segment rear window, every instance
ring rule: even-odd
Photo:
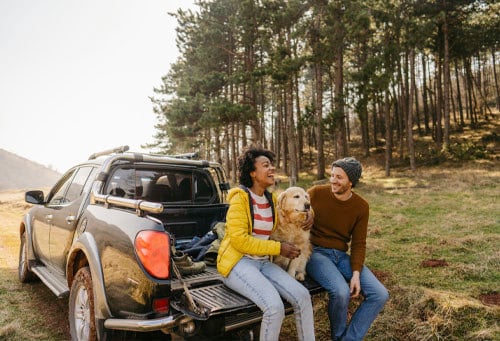
[[[132,199],[137,199],[155,202],[178,204],[183,203],[187,204],[192,203],[219,203],[218,191],[214,188],[213,182],[208,171],[201,169],[143,169],[127,168],[117,168],[112,174],[106,186],[105,191],[106,194]]]

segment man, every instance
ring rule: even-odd
[[[362,340],[374,320],[385,304],[389,297],[386,289],[364,264],[365,258],[367,229],[369,213],[369,205],[363,198],[351,190],[358,182],[362,172],[362,168],[360,162],[353,158],[349,157],[332,162],[330,184],[314,186],[308,190],[312,207],[315,213],[314,224],[311,231],[311,241],[314,247],[313,252],[307,266],[307,273],[326,289],[329,295],[328,313],[330,322],[332,340]],[[361,293],[365,299],[353,315],[349,324],[347,324],[347,316],[350,297],[356,297]],[[350,254],[347,253],[350,243]]]

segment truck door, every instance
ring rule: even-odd
[[[84,200],[88,195],[92,177],[90,176],[94,168],[90,166],[85,166],[77,169],[67,190],[64,197],[64,204],[60,205],[54,212],[50,230],[50,261],[57,271],[63,274],[66,266],[66,258],[72,243],[73,237],[82,208],[82,204]]]
[[[50,265],[50,227],[59,209],[65,202],[65,194],[74,174],[74,169],[67,172],[52,189],[48,196],[46,204],[38,210],[37,210],[32,219],[32,232],[33,236],[32,240],[35,253],[38,259],[42,261],[46,265]]]

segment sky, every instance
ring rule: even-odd
[[[128,144],[131,151],[148,152],[140,146],[154,141],[155,127],[158,122],[150,98],[155,95],[153,89],[161,85],[161,79],[168,71],[179,55],[175,42],[177,22],[167,12],[175,12],[177,8],[196,9],[191,0],[0,0],[0,148],[56,170],[62,173],[79,162],[86,160],[93,153]]]

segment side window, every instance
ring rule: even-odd
[[[192,199],[192,177],[191,173],[186,173],[188,174],[178,174],[177,176],[178,180],[178,189],[174,198],[174,201],[191,201]]]
[[[228,184],[224,172],[225,171],[221,168],[212,168],[212,167],[207,169],[210,175],[214,182],[215,187],[216,201],[221,202],[226,202],[227,190],[230,188],[226,188]]]
[[[98,168],[94,167],[92,167],[91,170],[90,175],[89,175],[86,183],[83,189],[83,193],[88,193],[91,189],[93,183],[97,174]]]
[[[211,186],[211,182],[207,174],[197,172],[194,176],[195,186],[195,202],[209,202],[212,198],[214,194],[213,187]]]
[[[83,192],[83,188],[87,181],[92,170],[92,167],[80,167],[77,171],[72,181],[66,194],[65,198],[67,202],[71,202],[75,200],[80,197]]]
[[[67,202],[65,198],[65,194],[68,187],[71,182],[72,179],[75,172],[75,168],[69,172],[65,174],[65,175],[56,185],[52,190],[52,194],[50,199],[48,203],[49,206],[54,206],[61,205]]]
[[[135,170],[128,168],[118,168],[112,175],[106,186],[105,193],[115,196],[128,198],[133,199],[137,198],[141,194],[137,195],[137,190],[135,180]]]

